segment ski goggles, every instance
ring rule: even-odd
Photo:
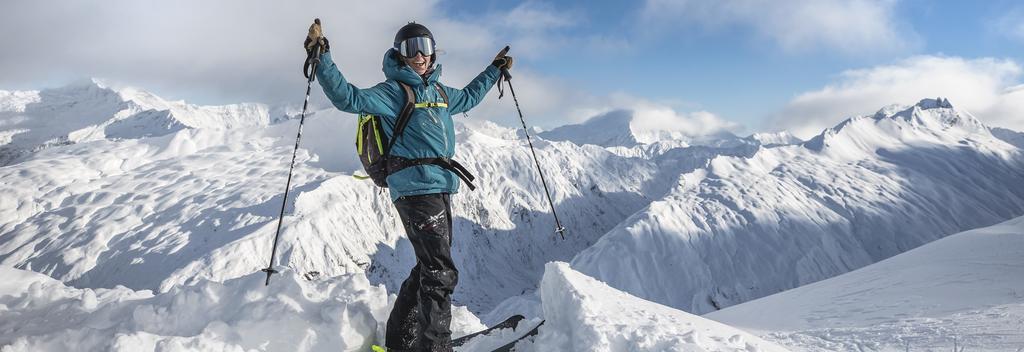
[[[434,54],[434,43],[432,39],[428,37],[413,37],[400,42],[397,48],[396,48],[401,55],[407,58],[415,57],[417,53],[421,53],[425,56],[430,56]]]

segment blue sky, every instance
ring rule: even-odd
[[[503,44],[511,44],[517,60],[514,81],[529,122],[545,128],[574,123],[614,109],[631,109],[642,125],[700,135],[725,130],[740,134],[786,129],[807,138],[851,115],[871,113],[888,104],[912,104],[921,98],[942,96],[994,126],[1024,130],[1024,3],[1017,1],[831,0],[670,0],[608,1],[378,0],[371,2],[311,0],[300,4],[270,0],[177,1],[86,0],[71,2],[3,2],[0,6],[0,90],[41,89],[95,76],[114,86],[134,86],[165,97],[200,104],[223,104],[254,101],[275,105],[300,103],[305,81],[297,72],[303,57],[300,45],[311,18],[322,18],[333,47],[332,55],[344,74],[357,86],[367,87],[381,81],[380,58],[397,28],[412,19],[431,27],[445,53],[439,60],[444,66],[444,83],[458,87],[477,75]],[[469,115],[509,126],[519,125],[513,106],[492,94]],[[321,92],[314,93],[314,104],[328,106]]]
[[[770,122],[769,113],[780,109],[798,94],[825,86],[841,72],[887,64],[917,55],[1008,58],[1019,62],[1024,56],[1024,39],[1011,33],[999,21],[1023,20],[1024,3],[1017,1],[940,1],[907,0],[874,2],[887,9],[887,17],[876,22],[891,26],[902,43],[891,48],[884,45],[845,50],[826,42],[811,44],[793,49],[784,47],[767,35],[741,20],[722,19],[720,23],[702,25],[685,16],[675,16],[677,23],[640,25],[644,3],[629,1],[530,2],[525,5],[548,12],[568,13],[575,23],[550,30],[552,34],[579,40],[581,50],[557,50],[545,55],[529,55],[524,64],[545,74],[562,77],[573,82],[583,89],[599,94],[622,91],[656,101],[679,101],[682,109],[699,109],[711,111],[723,118],[741,123],[752,130]],[[441,9],[456,18],[471,18],[484,13],[507,12],[525,4],[488,0],[442,2]],[[593,52],[585,49],[586,36],[595,34],[620,39],[633,44],[621,52]],[[794,15],[791,20],[798,23],[802,19]],[[649,31],[637,27],[659,27]],[[882,40],[870,44],[887,44]]]

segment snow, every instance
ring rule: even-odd
[[[166,292],[157,294],[120,287],[109,289],[76,289],[40,274],[0,265],[0,273],[5,279],[0,290],[0,352],[29,351],[103,350],[112,351],[181,351],[204,350],[245,351],[364,351],[382,339],[384,324],[395,298],[380,285],[373,285],[361,274],[344,275],[323,279],[302,277],[289,269],[275,276],[271,285],[264,286],[264,273],[255,273],[222,283],[204,280],[192,285],[177,286]],[[625,294],[572,270],[566,263],[549,263],[541,284],[545,323],[535,341],[526,340],[517,347],[519,351],[577,350],[596,351],[656,350],[699,351],[786,351],[780,347],[734,328]],[[538,318],[522,322],[515,331],[507,330],[473,340],[458,351],[487,351],[510,341],[540,323]],[[454,307],[452,325],[456,337],[485,328],[465,307]]]
[[[239,104],[220,106],[199,106],[178,102],[170,102],[144,91],[131,88],[116,90],[107,87],[98,80],[92,79],[63,87],[38,91],[0,91],[0,130],[0,165],[6,165],[29,153],[54,146],[108,139],[131,139],[165,135],[187,128],[214,128],[221,129],[269,125],[268,108],[261,104]]]
[[[853,350],[863,345],[875,350],[903,351],[908,344],[912,350],[951,348],[954,338],[969,350],[1015,351],[1024,345],[1024,216],[995,225],[958,233],[852,272],[708,314],[705,317],[758,333],[766,338],[799,350]]]
[[[270,286],[264,286],[263,273],[258,273],[221,283],[205,281],[193,286],[177,287],[168,292],[155,295],[148,291],[135,291],[122,287],[111,289],[75,289],[42,275],[0,266],[0,272],[7,281],[0,289],[0,345],[3,352],[88,350],[125,351],[257,350],[278,351],[316,351],[367,350],[378,334],[378,322],[386,319],[389,310],[387,293],[383,287],[370,285],[363,275],[340,276],[317,282],[305,281],[292,271],[282,272]],[[456,311],[460,321],[472,321],[472,315],[463,309]],[[478,322],[465,327],[475,329],[481,327]]]
[[[612,288],[601,282],[571,269],[567,263],[547,263],[540,290],[543,304],[545,323],[540,329],[540,333],[533,343],[521,343],[518,350],[525,351],[706,351],[785,351],[785,349],[737,329],[668,307],[640,299]]]
[[[532,138],[561,220],[569,230],[564,241],[558,237],[523,131],[480,120],[457,119],[458,159],[478,177],[479,190],[454,196],[454,256],[461,282],[452,297],[459,310],[456,330],[467,332],[515,314],[525,314],[533,324],[548,318],[539,338],[569,349],[745,349],[729,329],[682,312],[705,313],[849,272],[957,232],[996,223],[1024,214],[1022,151],[1004,133],[990,129],[941,98],[910,106],[890,106],[875,115],[853,118],[804,143],[785,134],[681,136],[605,128],[598,119],[567,130],[563,139],[537,133]],[[228,320],[198,313],[188,331],[145,330],[135,317],[93,316],[94,311],[114,312],[139,300],[190,296],[202,305],[229,297],[244,304],[268,260],[298,125],[296,108],[241,104],[209,108],[166,100],[136,88],[111,89],[93,81],[56,89],[0,94],[0,194],[0,262],[17,282],[0,288],[21,298],[35,279],[23,269],[49,275],[53,289],[81,299],[83,310],[67,319],[98,319],[102,333],[67,325],[64,335],[21,334],[12,328],[0,331],[0,345],[16,340],[30,350],[83,337],[102,350],[142,346],[171,349],[264,349],[253,337],[232,331],[241,322],[262,328],[274,319]],[[276,260],[288,275],[274,278],[299,291],[279,291],[279,302],[296,302],[302,309],[282,315],[292,320],[333,303],[317,285],[330,282],[343,287],[330,292],[395,292],[413,264],[414,256],[386,193],[350,176],[361,169],[354,152],[354,116],[314,107],[306,120]],[[369,332],[340,329],[333,322],[311,321],[294,334],[313,337],[292,344],[316,351],[321,340],[363,346]],[[381,293],[362,298],[370,308],[387,306]],[[211,286],[228,293],[217,297],[187,293]],[[551,292],[604,292],[596,296],[552,297]],[[380,324],[382,316],[368,307],[360,320]],[[509,331],[470,350],[507,341],[515,332]],[[226,315],[270,309],[253,302]],[[629,328],[656,331],[650,338],[627,334]],[[599,313],[600,309],[623,313],[623,321]],[[43,310],[17,313],[48,320]],[[644,315],[666,327],[627,318]],[[320,292],[316,299],[291,295],[300,292]],[[610,122],[632,124],[627,114]],[[40,307],[62,308],[39,299]],[[630,303],[619,307],[604,297]]]
[[[1024,161],[1020,149],[995,137],[969,113],[945,107],[923,108],[937,104],[925,101],[922,105],[848,120],[803,144],[759,149],[749,155],[712,155],[707,163],[683,172],[664,197],[657,198],[571,260],[574,268],[637,296],[694,313],[705,313],[848,272],[959,231],[994,224],[1024,213]]]
[[[1024,149],[1024,133],[1002,128],[992,128],[991,131],[994,136],[1010,144],[1018,147]]]
[[[175,285],[205,279],[220,281],[240,277],[266,265],[298,122],[290,120],[269,126],[222,128],[186,128],[167,135],[118,140],[101,139],[41,150],[19,162],[0,168],[4,206],[0,211],[0,262],[42,272],[78,287],[109,288],[117,285],[163,292]],[[535,140],[543,166],[551,173],[549,182],[568,227],[580,230],[564,242],[553,235],[549,207],[538,182],[524,136],[512,129],[487,123],[459,124],[460,160],[471,167],[484,187],[455,197],[456,221],[455,258],[462,271],[461,284],[481,289],[455,292],[456,299],[479,313],[505,299],[536,288],[546,261],[568,260],[645,203],[643,180],[655,177],[655,165],[648,161],[619,157],[599,147]],[[327,111],[316,111],[307,119],[282,232],[278,261],[302,273],[314,271],[330,276],[366,271],[373,283],[383,283],[393,291],[406,276],[414,258],[387,197],[369,183],[350,177],[359,168],[351,142],[354,121],[350,115]]]

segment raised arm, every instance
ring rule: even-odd
[[[453,115],[467,111],[473,108],[483,99],[486,94],[494,85],[500,74],[498,68],[493,65],[488,65],[487,68],[462,89],[448,87],[444,87],[449,98],[449,112]]]
[[[317,68],[316,75],[325,94],[337,109],[354,114],[370,114],[388,116],[397,116],[400,104],[404,103],[404,95],[399,96],[396,87],[386,82],[380,83],[371,88],[361,89],[347,82],[345,78],[334,63],[329,52],[320,55],[320,63]]]

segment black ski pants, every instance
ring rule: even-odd
[[[387,322],[385,344],[389,350],[404,351],[452,351],[450,326],[451,320],[451,295],[458,281],[458,272],[451,257],[452,225],[450,194],[428,194],[400,197],[394,203],[408,237],[413,246],[417,261],[409,276],[400,287],[397,300]]]

